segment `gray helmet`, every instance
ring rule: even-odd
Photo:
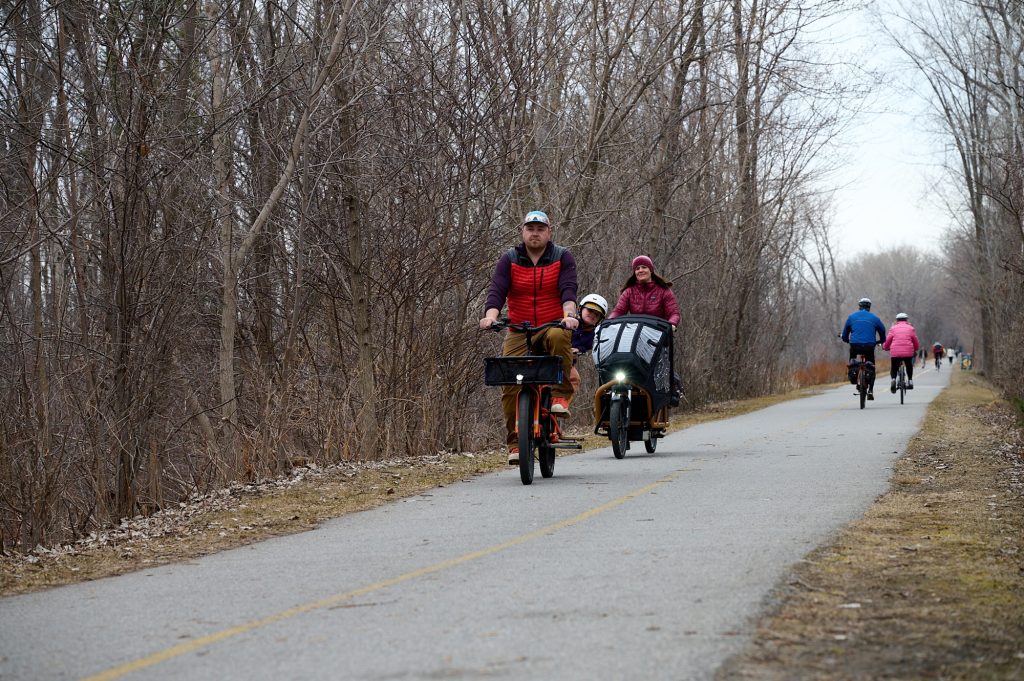
[[[858,305],[860,309],[865,309],[870,310],[872,303],[869,298],[864,297],[858,301]]]

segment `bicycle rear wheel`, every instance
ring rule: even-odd
[[[864,369],[861,369],[858,378],[858,388],[860,409],[864,409],[866,405],[867,387],[867,381]]]
[[[550,414],[551,394],[545,389],[541,404],[541,440],[538,446],[538,458],[542,478],[549,478],[553,476],[556,456],[556,451],[554,447],[550,446],[551,436],[556,430],[555,416]]]
[[[522,484],[527,485],[532,484],[534,473],[533,409],[534,393],[529,389],[522,389],[519,394],[518,401],[518,421],[519,465]]]
[[[899,370],[898,386],[899,390],[900,398],[900,405],[904,404],[905,395],[906,391],[906,370],[904,366],[901,366]]]

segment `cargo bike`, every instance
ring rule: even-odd
[[[519,450],[519,465],[521,482],[525,485],[533,484],[535,461],[539,462],[542,478],[553,477],[557,449],[582,449],[579,440],[563,436],[557,415],[551,412],[552,398],[551,388],[562,383],[564,374],[562,358],[542,353],[534,344],[534,336],[547,328],[565,328],[560,320],[533,327],[527,322],[515,324],[504,318],[489,327],[496,331],[507,329],[524,333],[528,355],[485,357],[485,384],[489,386],[519,386],[516,402],[516,431]]]
[[[643,441],[646,452],[655,453],[658,439],[665,436],[668,426],[668,411],[672,398],[673,334],[671,325],[661,318],[644,315],[627,315],[601,322],[595,335],[593,357],[601,385],[595,393],[595,434],[606,436],[611,440],[613,453],[616,459],[624,458],[631,442]]]

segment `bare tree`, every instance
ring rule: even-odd
[[[1020,87],[1021,57],[1024,44],[1019,3],[1000,2],[981,4],[964,0],[935,0],[913,8],[905,7],[889,34],[929,84],[929,97],[956,155],[948,170],[962,193],[962,206],[968,219],[964,220],[954,211],[956,221],[969,230],[970,240],[952,239],[954,246],[970,250],[974,267],[968,278],[962,269],[962,258],[956,258],[958,274],[972,284],[964,305],[976,308],[980,329],[980,366],[1011,390],[1021,391],[1020,373],[1006,370],[1003,361],[1015,363],[1021,348],[1005,341],[1007,330],[1019,328],[1020,284],[1024,269],[1020,266],[1024,237],[1021,227],[1021,122],[1022,100]]]
[[[497,400],[480,383],[480,360],[499,340],[474,328],[496,258],[518,240],[517,224],[526,209],[545,208],[555,221],[556,239],[577,253],[583,287],[615,298],[634,254],[648,253],[674,285],[683,304],[678,357],[692,402],[772,390],[789,365],[793,303],[809,291],[801,276],[818,276],[819,295],[831,295],[824,206],[816,205],[813,159],[841,122],[837,111],[847,92],[829,85],[830,62],[816,58],[807,28],[836,10],[835,2],[688,0],[341,3],[302,0],[281,4],[187,0],[180,3],[40,3],[36,0],[0,8],[2,191],[0,195],[0,523],[4,542],[25,546],[74,538],[116,518],[156,508],[229,481],[283,472],[298,458],[332,461],[486,446],[497,439]],[[752,372],[736,372],[752,353],[763,359]],[[818,269],[803,270],[816,243]]]

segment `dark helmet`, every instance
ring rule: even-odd
[[[869,298],[863,297],[858,302],[859,309],[870,310],[872,302]]]

